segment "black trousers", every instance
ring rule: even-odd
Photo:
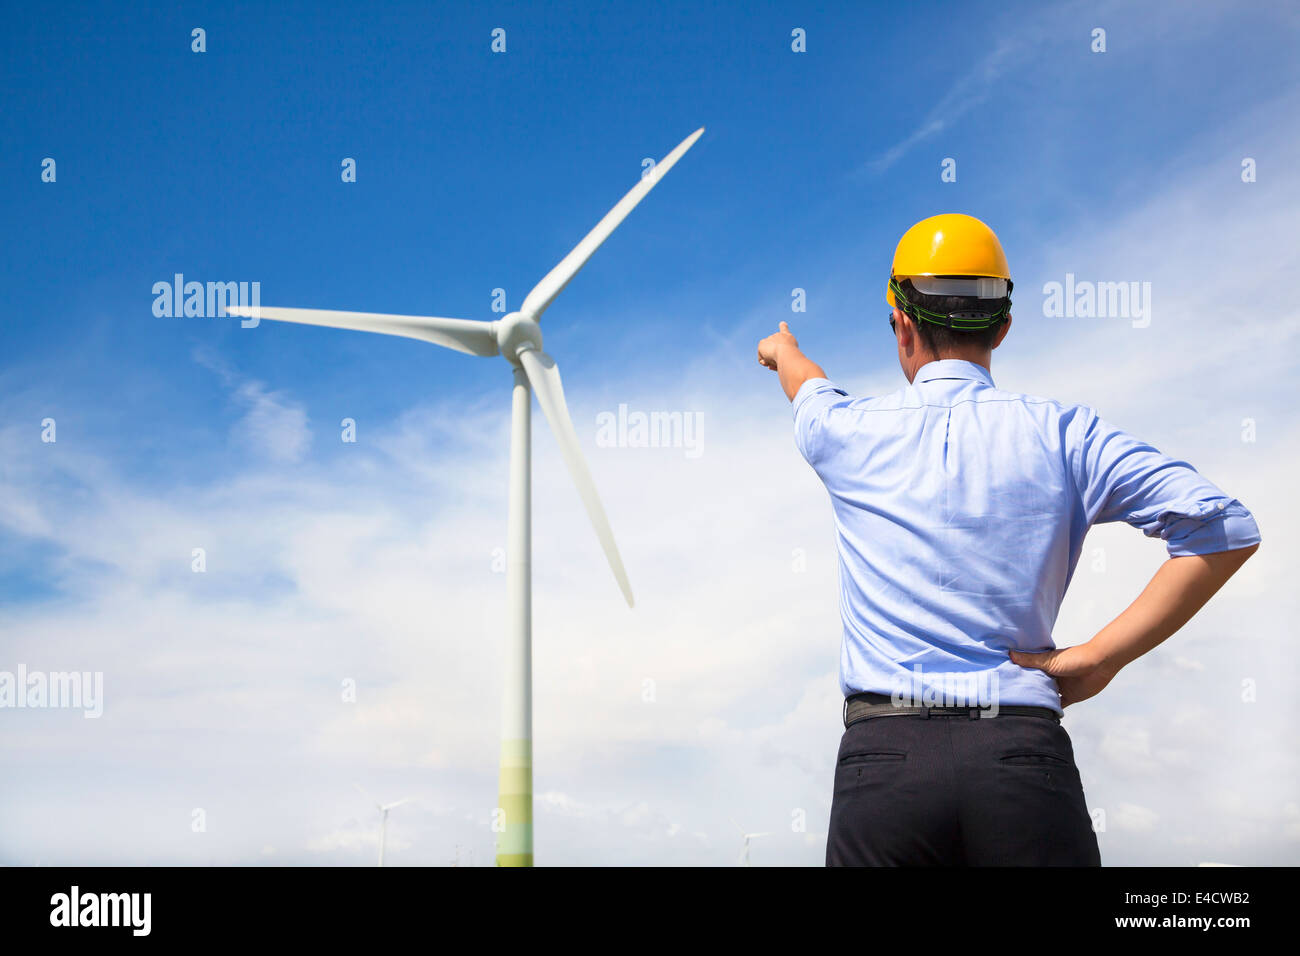
[[[1099,866],[1100,858],[1069,736],[1057,721],[1028,715],[975,719],[965,716],[890,715],[857,721],[845,730],[838,755],[826,855],[827,866]]]

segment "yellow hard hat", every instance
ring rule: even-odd
[[[892,262],[890,281],[887,285],[886,300],[892,306],[897,306],[892,286],[894,280],[915,277],[983,277],[1010,280],[1009,268],[1001,244],[992,229],[982,221],[969,215],[949,213],[930,217],[915,224],[900,239]]]

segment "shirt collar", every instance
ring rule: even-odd
[[[914,383],[920,383],[945,379],[976,380],[993,387],[993,382],[989,370],[980,365],[966,360],[948,359],[940,359],[924,364],[916,373]]]

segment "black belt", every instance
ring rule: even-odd
[[[975,719],[1002,716],[1029,716],[1060,721],[1060,714],[1049,708],[1032,706],[1000,705],[996,707],[962,707],[956,706],[936,707],[907,703],[896,703],[890,695],[871,693],[859,693],[848,697],[845,702],[843,719],[846,729],[852,724],[862,720],[887,716],[917,716],[927,719],[931,717],[964,717]]]

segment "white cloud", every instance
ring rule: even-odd
[[[1114,812],[1109,815],[1108,828],[1113,826],[1116,830],[1143,833],[1154,831],[1161,818],[1157,812],[1149,808],[1133,804],[1126,804],[1119,805]]]
[[[262,459],[278,464],[292,464],[300,461],[309,448],[311,438],[306,411],[301,404],[291,400],[282,392],[268,389],[265,383],[250,379],[240,373],[231,363],[209,348],[197,348],[191,353],[196,363],[214,373],[229,393],[233,402],[245,412],[231,429],[231,441]]]
[[[286,400],[282,394],[270,391],[260,382],[244,382],[235,393],[236,400],[248,409],[234,429],[234,434],[248,447],[275,462],[292,463],[299,461],[307,450],[310,440],[306,410],[300,405]]]

